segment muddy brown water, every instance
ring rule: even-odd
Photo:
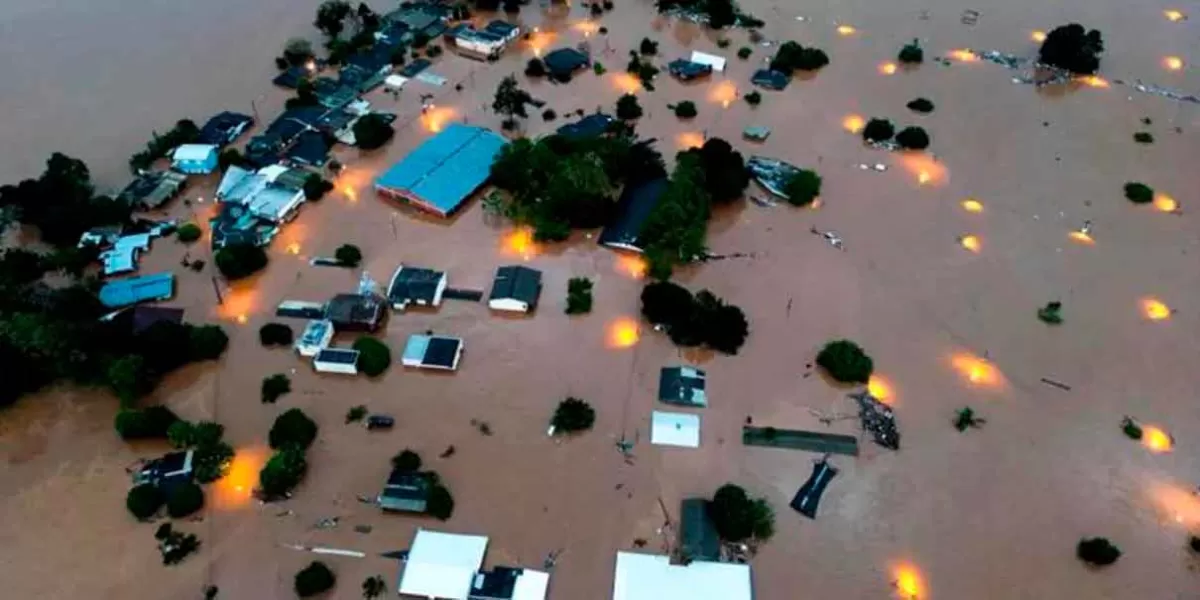
[[[585,235],[527,257],[546,276],[542,305],[529,319],[494,318],[480,305],[449,301],[438,311],[393,315],[382,335],[398,353],[407,335],[428,329],[462,336],[467,348],[460,373],[445,376],[393,368],[378,381],[318,375],[288,352],[259,348],[255,332],[283,298],[319,300],[356,286],[357,272],[307,267],[307,259],[350,241],[364,249],[366,271],[382,282],[400,262],[446,269],[454,286],[486,289],[496,265],[526,259],[506,244],[509,228],[485,219],[477,201],[449,223],[416,217],[374,197],[369,181],[429,135],[415,83],[396,100],[377,92],[369,99],[408,123],[386,149],[375,153],[338,150],[350,170],[331,197],[305,208],[272,246],[268,270],[232,288],[217,307],[210,277],[177,269],[184,252],[210,260],[207,249],[158,240],[142,271],[179,270],[176,304],[193,320],[220,320],[232,335],[230,351],[218,364],[192,366],[170,377],[154,396],[188,418],[218,418],[247,460],[212,491],[202,521],[179,524],[204,539],[202,553],[175,568],[159,566],[150,525],[132,523],[123,507],[127,466],[164,448],[120,443],[110,431],[115,401],[100,392],[54,388],[0,415],[0,569],[8,598],[196,598],[210,581],[228,598],[290,598],[292,574],[313,557],[283,544],[325,545],[367,551],[367,559],[329,558],[341,581],[331,598],[358,598],[361,579],[380,573],[394,586],[398,567],[377,554],[406,547],[418,525],[491,536],[488,563],[539,567],[547,553],[562,550],[550,584],[552,599],[609,598],[615,552],[642,538],[662,549],[660,507],[733,480],[768,498],[777,510],[777,534],[753,561],[756,598],[886,598],[905,568],[917,574],[923,598],[1192,598],[1200,587],[1185,535],[1200,528],[1200,504],[1190,491],[1200,478],[1200,420],[1195,409],[1197,321],[1196,108],[1124,89],[1075,86],[1050,95],[1009,82],[1012,73],[988,62],[935,64],[885,77],[876,68],[916,36],[931,57],[964,47],[1033,54],[1032,32],[1074,18],[1105,31],[1104,75],[1195,91],[1194,71],[1165,71],[1163,56],[1197,60],[1195,22],[1169,23],[1158,4],[1024,2],[991,8],[945,2],[774,4],[759,0],[746,8],[768,21],[766,39],[794,39],[826,48],[832,65],[751,108],[737,98],[770,48],[757,47],[748,62],[733,57],[747,34],[730,32],[731,46],[719,51],[713,33],[654,16],[648,2],[622,2],[600,21],[611,33],[585,36],[584,7],[525,8],[521,19],[556,35],[542,51],[587,40],[610,75],[581,74],[571,85],[524,84],[559,113],[612,105],[628,83],[617,73],[643,35],[660,41],[661,64],[693,48],[730,57],[726,74],[686,86],[661,76],[655,93],[639,92],[646,114],[637,127],[668,155],[705,133],[735,141],[749,124],[774,130],[765,144],[735,143],[745,154],[767,154],[820,170],[825,182],[819,211],[745,204],[718,211],[709,232],[713,251],[756,255],[687,268],[678,279],[711,290],[746,310],[753,333],[737,357],[686,354],[709,371],[711,407],[705,409],[700,450],[662,449],[647,444],[659,366],[685,358],[659,334],[645,330],[634,348],[614,349],[607,340],[612,322],[637,315],[640,283]],[[271,58],[291,35],[313,36],[312,1],[169,3],[138,0],[41,2],[15,0],[0,7],[5,153],[3,181],[34,175],[49,152],[62,151],[86,160],[106,190],[125,183],[125,160],[156,129],[223,109],[276,114],[287,95],[270,86]],[[737,432],[748,415],[756,424],[824,429],[816,415],[852,410],[844,391],[803,373],[821,343],[839,336],[864,344],[889,385],[903,437],[898,454],[867,444],[858,459],[834,458],[839,469],[814,522],[797,516],[786,504],[810,471],[813,454],[741,447]],[[301,406],[322,425],[307,480],[290,502],[263,507],[246,499],[274,415]],[[456,493],[456,515],[446,524],[380,514],[354,497],[376,494],[391,455],[406,447],[418,450]],[[522,43],[495,66],[446,55],[433,68],[452,82],[438,90],[436,115],[496,126],[500,119],[484,110],[500,77],[519,70],[535,49]],[[867,149],[841,124],[850,113],[927,127],[939,165]],[[568,394],[586,399],[599,409],[595,431],[564,441],[544,436],[552,406]],[[1083,535],[1107,535],[1126,551],[1116,567],[1092,573],[1073,558],[1073,544]],[[1118,423],[1127,413],[1171,432],[1177,445],[1157,455],[1121,436]],[[1183,204],[1181,216],[1130,205],[1119,190],[1126,180],[1145,181]],[[596,282],[594,313],[572,318],[562,314],[567,278],[589,276]],[[373,434],[341,421],[357,403],[398,418],[396,430]],[[272,406],[258,402],[260,379],[277,371],[291,375],[294,391]],[[203,218],[214,181],[194,185],[169,215]],[[967,404],[988,420],[984,428],[959,434],[950,425],[954,410]],[[1034,318],[1038,305],[1061,299],[1067,323],[1051,329]],[[1168,321],[1150,322],[1138,306],[1150,296],[1177,310]],[[694,120],[677,121],[666,105],[689,98],[700,108]],[[919,95],[937,104],[934,114],[918,117],[903,105]],[[808,230],[836,230],[847,246],[839,253]],[[1085,219],[1094,222],[1090,246],[1067,238]],[[979,370],[971,383],[969,356],[989,358],[999,375]],[[614,448],[621,436],[637,440],[631,465]],[[526,132],[539,135],[557,126],[532,114]],[[1130,136],[1143,128],[1155,134],[1154,145],[1135,145]],[[960,23],[961,12],[972,7],[982,13],[974,27]],[[981,251],[969,253],[955,239],[977,235]],[[338,529],[316,530],[316,520],[339,515]],[[1044,376],[1071,384],[1069,393],[1040,383]],[[979,198],[984,212],[967,213],[959,202]],[[854,432],[853,421],[836,421],[828,431]],[[494,435],[480,435],[471,419],[488,422]],[[882,174],[857,167],[876,162],[891,167]]]

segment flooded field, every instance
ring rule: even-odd
[[[433,67],[449,84],[368,96],[378,109],[399,113],[397,139],[379,152],[337,151],[348,169],[325,200],[307,204],[273,244],[266,272],[214,295],[211,267],[198,274],[177,267],[189,247],[159,239],[141,271],[176,270],[177,297],[189,321],[221,321],[232,340],[220,364],[192,366],[169,377],[153,396],[186,418],[219,420],[240,454],[232,475],[211,487],[202,520],[179,525],[203,539],[201,552],[177,567],[161,567],[150,525],[134,523],[125,510],[126,467],[165,448],[123,444],[111,430],[116,399],[86,390],[52,389],[0,415],[0,574],[11,598],[200,599],[205,584],[219,585],[222,598],[291,598],[293,574],[314,557],[284,545],[322,545],[366,551],[368,559],[328,557],[340,580],[333,598],[358,598],[361,579],[381,573],[393,590],[399,566],[378,554],[407,547],[418,525],[491,536],[487,563],[539,567],[548,553],[562,551],[551,579],[551,599],[584,600],[610,598],[615,552],[643,539],[662,549],[660,500],[674,512],[681,496],[708,495],[728,480],[769,498],[777,513],[777,533],[752,562],[756,599],[899,597],[898,586],[923,598],[1195,598],[1200,580],[1185,540],[1200,531],[1200,465],[1195,354],[1200,344],[1200,229],[1193,162],[1200,149],[1197,106],[1137,92],[1116,78],[1196,92],[1197,27],[1164,18],[1169,5],[1071,1],[1061,5],[1027,2],[983,9],[946,0],[816,3],[746,2],[772,44],[739,61],[748,33],[734,29],[721,50],[715,33],[654,15],[650,1],[637,0],[590,23],[584,6],[524,7],[521,21],[544,31],[491,65],[445,54]],[[668,155],[716,135],[746,154],[771,156],[819,171],[825,181],[819,210],[737,203],[714,216],[707,240],[713,253],[751,255],[686,268],[676,279],[694,289],[707,288],[746,311],[752,333],[738,356],[682,354],[661,334],[644,328],[631,348],[612,343],[613,324],[638,316],[641,282],[622,259],[583,234],[551,248],[515,243],[511,227],[486,217],[477,200],[449,222],[420,217],[375,197],[372,179],[450,119],[499,127],[488,107],[499,79],[511,73],[556,112],[607,110],[637,84],[622,72],[630,49],[647,36],[659,42],[659,66],[694,49],[729,57],[726,73],[688,85],[660,75],[654,92],[637,91],[646,114],[636,128]],[[36,175],[50,151],[85,159],[103,188],[124,185],[127,159],[156,129],[225,109],[274,116],[288,95],[271,86],[272,58],[289,36],[309,36],[315,0],[175,4],[137,0],[70,0],[50,5],[18,0],[0,6],[3,76],[0,182]],[[290,351],[262,349],[256,333],[282,298],[319,301],[357,286],[358,272],[307,266],[345,242],[361,246],[370,277],[385,282],[399,263],[444,269],[453,287],[487,289],[496,266],[521,261],[544,272],[542,304],[530,318],[500,318],[477,304],[448,301],[438,310],[393,314],[382,335],[397,354],[408,335],[430,329],[465,338],[462,369],[450,376],[393,368],[378,381],[316,374]],[[858,459],[842,457],[815,522],[786,507],[817,455],[741,446],[742,423],[826,430],[817,417],[853,410],[845,391],[804,373],[824,341],[853,338],[869,351],[904,438],[896,454],[866,443]],[[1104,88],[1077,83],[1043,91],[1010,82],[1015,73],[957,49],[1036,55],[1035,33],[1076,20],[1105,33]],[[652,448],[647,433],[661,365],[696,360],[710,376],[700,450]],[[307,478],[291,501],[263,506],[250,498],[273,418],[290,407],[301,407],[321,425]],[[458,507],[448,523],[385,515],[355,498],[378,493],[392,455],[407,447],[419,451],[453,491]],[[778,40],[823,47],[832,64],[752,108],[740,98]],[[586,41],[609,73],[557,86],[520,75],[529,56]],[[927,155],[905,155],[866,148],[846,123],[877,116],[927,128],[933,140]],[[570,394],[598,408],[595,430],[561,442],[544,435],[553,406]],[[1083,536],[1108,536],[1126,553],[1112,568],[1093,573],[1073,556]],[[1144,448],[1120,434],[1124,414],[1167,430],[1176,444],[1166,452]],[[1180,215],[1132,204],[1121,196],[1125,181],[1142,181],[1175,198]],[[595,308],[580,318],[562,314],[569,277],[595,280]],[[342,423],[347,409],[357,404],[396,416],[397,428],[380,434]],[[206,220],[216,176],[168,207],[170,215]],[[274,405],[259,403],[259,382],[272,373],[288,373],[294,390]],[[884,66],[914,37],[925,47],[926,64],[911,70]],[[988,422],[961,434],[950,425],[956,409],[970,405]],[[1036,319],[1039,306],[1061,300],[1066,323],[1051,328]],[[523,128],[538,136],[560,126],[532,113]],[[699,116],[679,121],[667,104],[694,100]],[[773,129],[764,144],[740,140],[750,124]],[[925,117],[904,108],[915,97],[930,98],[937,109]],[[834,230],[846,243],[842,253],[809,230]],[[436,110],[421,118],[419,93],[435,93]],[[614,447],[622,438],[636,440],[631,464]],[[839,420],[827,430],[855,434],[855,421]],[[1133,133],[1152,131],[1153,145],[1134,144]],[[211,264],[211,252],[200,243],[189,251]],[[316,529],[317,520],[335,516],[337,529]],[[974,26],[961,21],[969,9],[981,10]]]

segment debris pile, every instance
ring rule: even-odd
[[[871,432],[876,443],[886,448],[894,450],[899,450],[899,434],[892,409],[865,390],[848,395],[859,403],[860,411],[859,415],[863,430]]]

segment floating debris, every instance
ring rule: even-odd
[[[827,231],[821,231],[814,227],[810,227],[810,233],[821,236],[825,241],[835,248],[844,251],[845,249],[842,238],[835,232],[831,230]]]
[[[772,208],[778,205],[778,203],[770,199],[755,195],[750,195],[749,197],[750,201],[756,205],[767,208]]]
[[[891,408],[865,390],[848,395],[859,404],[860,410],[859,415],[863,430],[871,432],[876,443],[891,450],[898,450],[900,435],[897,428],[893,412]]]
[[[770,128],[763,126],[751,126],[743,129],[743,137],[748,140],[760,142],[766,140],[769,136],[771,132]]]
[[[972,26],[976,25],[981,15],[979,11],[969,9],[963,11],[960,18],[960,22],[965,25]]]
[[[864,163],[860,163],[857,167],[861,170],[872,170],[878,172],[885,172],[888,170],[888,166],[881,163],[877,163],[870,165]]]

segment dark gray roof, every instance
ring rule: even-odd
[[[358,351],[351,349],[345,349],[327,348],[320,351],[315,357],[315,361],[324,363],[343,364],[357,364],[359,355]]]
[[[708,500],[703,498],[688,498],[681,501],[681,512],[680,521],[681,525],[680,536],[681,552],[688,560],[696,560],[715,561],[720,560],[720,539],[715,527],[708,513]]]
[[[198,142],[223,146],[232,142],[251,125],[255,122],[252,116],[243,114],[225,111],[210,118],[201,129]]]
[[[429,60],[422,58],[411,61],[401,69],[400,74],[403,76],[411,79],[421,72],[428,68],[432,64]]]
[[[323,134],[316,131],[305,131],[299,135],[292,146],[285,153],[286,157],[296,162],[313,167],[321,167],[327,162],[330,148]]]
[[[137,334],[149,329],[153,325],[162,322],[166,322],[178,324],[183,322],[184,309],[154,306],[135,306],[131,311],[131,327],[132,333]]]
[[[402,304],[415,301],[430,303],[435,299],[438,283],[444,276],[443,272],[430,269],[404,266],[395,277],[388,291],[388,299],[395,304]]]
[[[210,221],[213,248],[218,249],[237,244],[265,245],[273,236],[277,229],[275,225],[258,218],[244,205],[228,203],[221,203],[217,217]]]
[[[384,488],[376,500],[383,510],[421,513],[425,512],[430,488],[430,480],[427,474],[403,472],[393,470],[390,474]]]
[[[665,403],[689,406],[708,406],[705,392],[706,378],[704,371],[690,367],[666,367],[661,370],[659,388],[659,400]]]
[[[668,63],[668,71],[671,75],[683,80],[688,80],[702,76],[711,74],[713,69],[711,65],[693,62],[685,59],[678,59]]]
[[[605,227],[597,242],[603,245],[639,249],[638,240],[645,223],[666,190],[669,182],[666,178],[660,178],[632,187],[627,186],[618,201],[617,216],[614,221]]]
[[[777,90],[782,90],[786,88],[791,78],[786,74],[781,72],[768,69],[760,69],[753,74],[751,82],[755,84],[768,89]]]
[[[381,322],[385,313],[382,299],[372,294],[339,294],[330,300],[326,307],[325,318],[333,322],[336,329],[353,330],[375,330]]]
[[[538,270],[518,265],[498,267],[489,300],[502,299],[515,299],[526,303],[532,308],[536,305],[542,286],[542,274]]]
[[[484,31],[490,32],[501,36],[502,37],[506,37],[519,28],[517,26],[507,22],[499,20],[493,20],[485,26]]]
[[[612,123],[617,121],[609,115],[601,113],[594,113],[584,117],[574,123],[569,123],[558,128],[556,133],[566,137],[579,138],[596,137],[608,132]]]
[[[515,590],[516,583],[524,569],[498,566],[489,571],[482,571],[477,574],[469,594],[469,600],[508,600],[512,598]]]
[[[552,75],[561,76],[568,76],[577,70],[587,66],[590,62],[589,57],[582,52],[573,48],[561,48],[548,53],[543,60],[548,70]]]
[[[423,365],[440,366],[447,368],[452,368],[459,349],[461,345],[461,341],[453,338],[435,337],[430,338],[423,360]]]

